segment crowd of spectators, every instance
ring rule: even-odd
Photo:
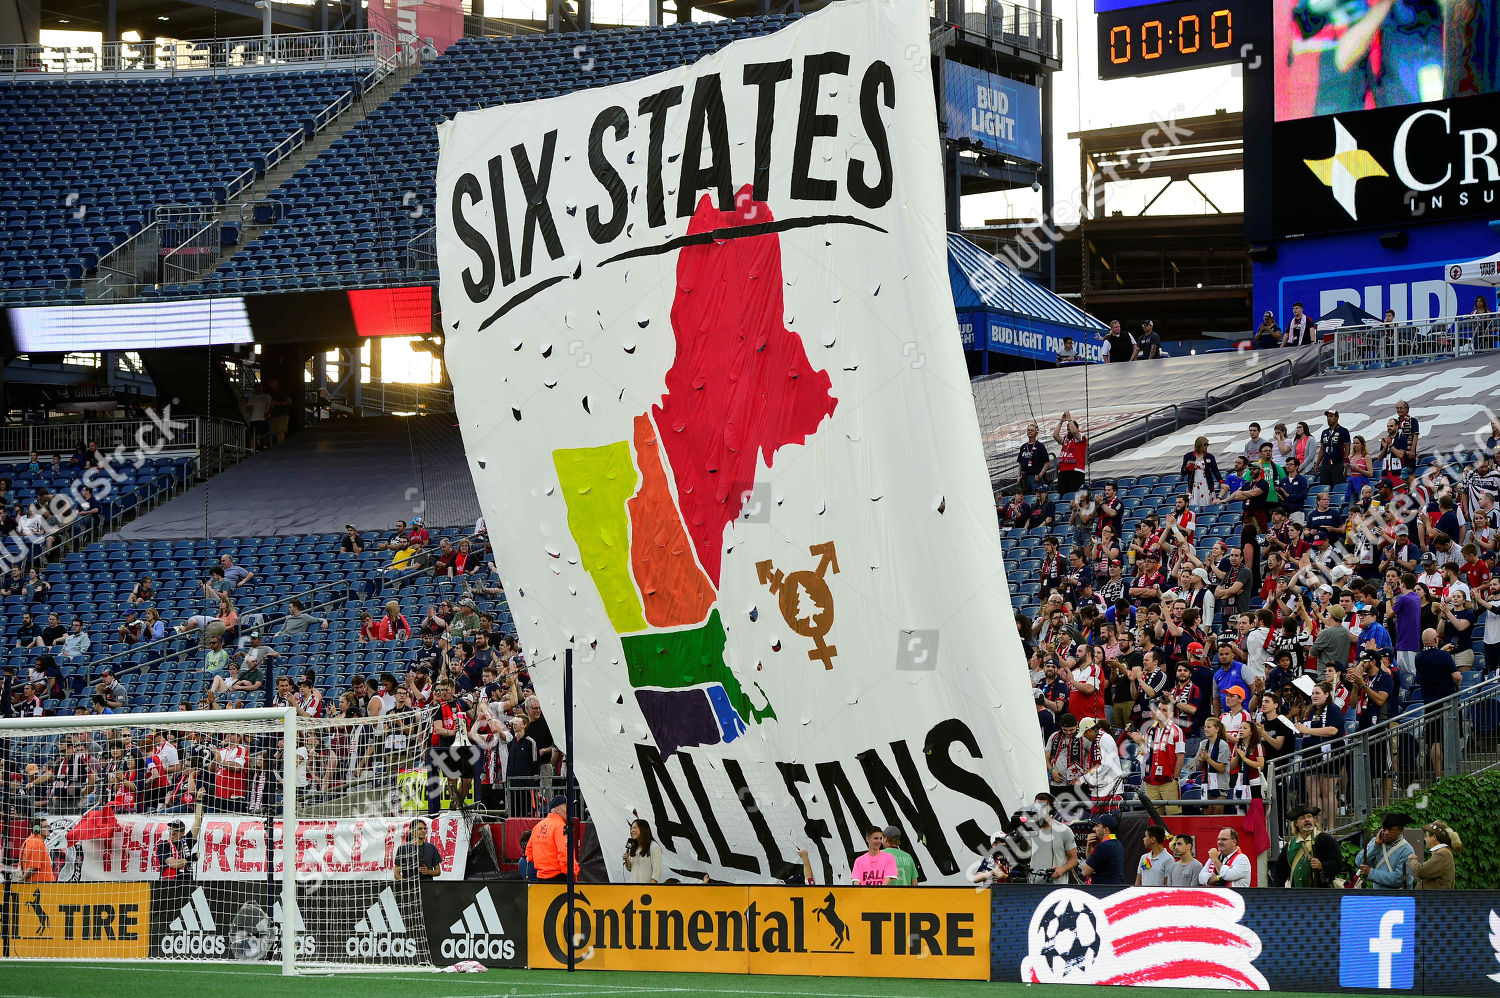
[[[1490,677],[1500,671],[1500,578],[1491,578],[1500,534],[1500,477],[1487,453],[1463,464],[1456,479],[1423,458],[1420,425],[1400,401],[1377,445],[1351,435],[1331,409],[1320,432],[1278,423],[1267,438],[1255,422],[1232,455],[1213,455],[1202,436],[1182,460],[1179,490],[1170,508],[1147,512],[1127,523],[1116,482],[1067,483],[1033,428],[1018,458],[1019,487],[997,499],[1001,526],[1049,527],[1038,574],[1040,610],[1016,618],[1028,660],[1053,794],[1079,793],[1093,801],[1096,814],[1112,812],[1135,785],[1172,815],[1185,806],[1213,813],[1242,810],[1266,794],[1267,764],[1294,752],[1333,742],[1458,691],[1467,673]],[[1348,774],[1313,776],[1275,789],[1332,822],[1347,805]],[[1374,800],[1394,800],[1396,762],[1383,744],[1370,758]],[[1233,536],[1209,543],[1197,528],[1198,514],[1223,507],[1239,512]],[[1420,782],[1442,775],[1442,727],[1433,722],[1425,733]],[[1060,496],[1046,491],[1055,469]]]
[[[1291,315],[1284,324],[1278,322],[1274,311],[1266,309],[1249,342],[1252,349],[1261,350],[1310,345],[1319,341],[1318,322],[1305,312],[1304,305],[1301,301],[1293,303]],[[1493,336],[1493,319],[1475,319],[1471,317],[1492,317],[1494,314],[1487,295],[1479,294],[1475,298],[1470,312],[1456,323],[1459,337],[1471,336],[1482,330]],[[1413,347],[1421,336],[1416,325],[1399,321],[1394,309],[1385,309],[1379,323],[1373,325],[1372,329],[1398,332]],[[1343,321],[1325,325],[1329,329],[1342,328]],[[1450,318],[1439,321],[1446,326],[1454,321]]]
[[[0,693],[4,716],[45,716],[69,710],[81,684],[93,685],[90,707],[72,706],[71,713],[110,715],[132,710],[129,681],[147,674],[123,675],[98,654],[156,643],[162,648],[150,668],[185,673],[199,688],[176,706],[185,712],[284,704],[311,721],[295,749],[298,790],[306,799],[328,800],[398,770],[413,774],[415,804],[433,813],[448,805],[524,817],[541,814],[565,761],[540,710],[517,639],[499,630],[499,616],[486,605],[504,592],[481,553],[485,543],[482,520],[470,537],[439,538],[434,558],[420,557],[430,542],[427,528],[416,518],[378,542],[399,570],[384,574],[381,586],[397,591],[418,576],[434,576],[455,590],[453,598],[436,598],[413,623],[392,598],[378,621],[339,604],[312,613],[300,598],[289,599],[280,613],[256,607],[255,626],[241,626],[234,593],[253,579],[275,575],[274,566],[243,566],[224,554],[201,583],[203,609],[173,624],[162,621],[154,605],[155,583],[144,573],[130,590],[123,621],[110,630],[111,641],[91,639],[84,621],[48,613],[42,625],[28,609],[14,637],[16,646],[40,650],[27,674],[7,666]],[[213,808],[232,811],[261,808],[279,794],[280,738],[163,729],[149,733],[148,745],[131,744],[131,728],[100,728],[55,739],[23,759],[14,741],[0,740],[5,787],[23,811],[65,814],[108,803],[120,811],[189,809],[202,794]],[[283,666],[284,653],[276,647],[333,627],[350,627],[361,644],[406,648],[398,668],[387,654],[371,672],[355,669],[342,689],[329,689],[320,665]],[[366,538],[351,525],[339,542],[339,553],[363,552]]]

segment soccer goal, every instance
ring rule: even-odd
[[[0,802],[5,808],[0,844],[5,880],[0,912],[0,958],[279,962],[285,973],[431,967],[420,896],[421,876],[461,877],[468,844],[467,823],[457,810],[426,820],[428,788],[446,784],[426,771],[432,724],[425,712],[398,708],[381,717],[312,718],[281,708],[0,720]]]

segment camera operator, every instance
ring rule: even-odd
[[[1035,798],[1029,830],[1030,834],[1030,866],[1028,883],[1060,885],[1076,882],[1076,870],[1079,864],[1076,837],[1072,829],[1062,822],[1053,820],[1055,799],[1051,793],[1040,793]]]

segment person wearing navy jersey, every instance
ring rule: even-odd
[[[1420,426],[1418,420],[1410,414],[1409,402],[1400,399],[1396,404],[1396,431],[1393,443],[1393,454],[1399,458],[1403,468],[1408,474],[1415,473],[1419,459]]]
[[[456,804],[466,800],[469,771],[467,747],[456,745],[459,729],[467,729],[467,719],[462,704],[455,699],[455,683],[446,677],[435,684],[436,701],[432,708],[432,727],[428,763],[428,813],[435,818],[440,812],[444,782],[450,791],[450,799]]]
[[[185,831],[185,823],[180,819],[173,819],[168,826],[168,837],[158,842],[155,848],[157,869],[161,880],[167,883],[191,882],[194,878],[194,865],[196,858],[197,838],[203,819],[203,806],[200,799],[195,807],[195,821],[191,831]]]
[[[1450,652],[1439,646],[1439,638],[1436,629],[1428,628],[1422,631],[1422,650],[1415,658],[1416,681],[1421,692],[1425,710],[1432,710],[1432,704],[1459,691],[1461,683],[1461,673]],[[1435,714],[1426,724],[1426,739],[1429,749],[1434,780],[1443,775],[1443,748],[1444,724]]]
[[[1027,441],[1020,446],[1017,458],[1020,490],[1028,494],[1044,481],[1052,459],[1044,443],[1038,439],[1039,425],[1032,421],[1027,428]]]
[[[1339,414],[1337,410],[1331,409],[1325,411],[1327,426],[1320,436],[1319,482],[1332,486],[1342,485],[1346,483],[1346,463],[1351,442],[1349,431],[1339,424]]]
[[[1124,881],[1124,849],[1115,834],[1118,828],[1118,819],[1114,814],[1104,813],[1093,818],[1093,828],[1088,837],[1087,843],[1090,849],[1088,857],[1081,866],[1081,872],[1091,885],[1122,885]]]
[[[1382,667],[1378,653],[1367,652],[1362,654],[1357,664],[1350,667],[1344,676],[1352,697],[1358,731],[1364,731],[1376,726],[1391,716],[1396,703],[1396,685],[1394,676]],[[1383,799],[1389,799],[1394,769],[1390,751],[1390,739],[1372,738],[1369,743],[1370,775],[1373,780],[1379,780],[1385,791]]]

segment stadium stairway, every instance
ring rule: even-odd
[[[284,218],[204,279],[208,289],[249,293],[310,288],[379,286],[433,279],[436,274],[408,268],[407,245],[434,226],[433,183],[437,158],[436,125],[463,110],[556,96],[586,88],[632,80],[691,62],[737,39],[770,33],[793,21],[796,14],[730,20],[542,36],[461,39],[361,122],[274,192],[285,205]],[[202,291],[188,284],[182,293]]]
[[[254,73],[205,81],[185,79],[27,81],[0,84],[0,138],[12,152],[0,166],[0,296],[8,302],[40,300],[61,289],[83,294],[75,284],[107,254],[149,225],[154,207],[164,204],[208,204],[222,201],[225,187],[265,154],[358,84],[358,74],[346,70],[309,73]]]
[[[255,535],[276,536],[341,531],[345,523],[355,523],[361,530],[390,532],[396,520],[422,516],[431,523],[474,523],[481,515],[459,432],[451,415],[417,417],[380,417],[329,422],[292,437],[283,445],[258,453],[136,520],[115,536],[121,540],[172,539]]]
[[[228,202],[229,207],[250,206],[256,202],[277,200],[280,187],[300,170],[364,120],[381,105],[397,93],[420,71],[421,66],[405,66],[397,68],[373,86],[356,94],[350,107],[326,125],[293,153],[258,177],[254,185]],[[279,221],[279,215],[274,206],[265,206],[249,213],[240,238],[235,244],[225,247],[208,269],[215,269],[224,264]]]

